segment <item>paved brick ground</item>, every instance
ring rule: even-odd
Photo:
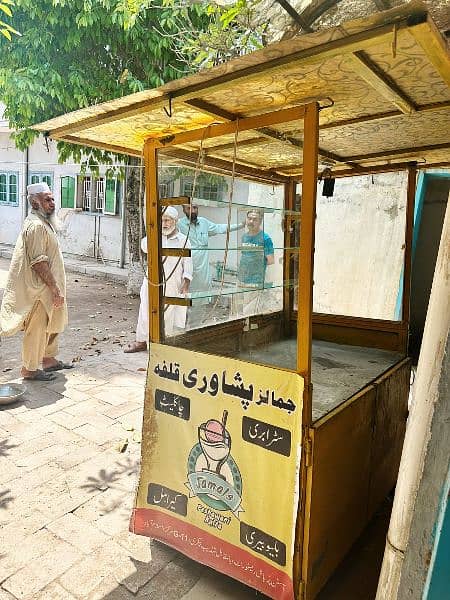
[[[68,274],[70,323],[61,340],[61,356],[66,360],[77,359],[76,369],[59,373],[55,381],[48,383],[27,383],[28,392],[20,403],[0,408],[0,600],[28,599],[51,600],[95,599],[122,600],[134,598],[154,600],[254,600],[263,596],[232,580],[197,564],[163,545],[128,533],[128,524],[138,469],[146,362],[147,354],[124,355],[122,345],[132,339],[139,301],[127,297],[123,286],[106,280],[94,279],[81,274]],[[369,587],[376,585],[376,571],[360,567],[357,575],[360,591],[355,591],[350,570],[366,556],[366,564],[378,566],[384,536],[377,527],[374,562],[370,544],[360,547],[343,575],[331,582],[330,592],[321,594],[321,600],[367,600],[373,597]],[[0,349],[0,381],[15,380],[20,367],[20,336],[2,339]],[[0,295],[5,283],[9,261],[0,257]],[[126,439],[128,443],[125,453],[117,451]]]
[[[257,597],[254,592],[193,562],[161,544],[128,533],[128,524],[138,470],[145,373],[147,358],[145,353],[124,355],[122,345],[132,340],[139,300],[127,297],[123,286],[109,281],[90,278],[80,274],[68,274],[70,323],[61,340],[61,356],[66,360],[78,359],[75,369],[59,373],[55,381],[48,383],[28,382],[26,395],[20,403],[0,408],[0,600],[24,599],[57,600],[106,598],[110,600],[141,598],[152,600],[197,600],[201,598],[244,600]],[[0,382],[17,379],[20,366],[20,336],[2,339],[0,349]],[[5,282],[9,261],[0,257],[0,294]],[[128,445],[124,453],[116,449],[126,441]]]

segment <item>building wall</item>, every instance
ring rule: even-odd
[[[23,165],[24,156],[22,152],[16,149],[14,143],[6,126],[0,127],[0,171],[15,172],[19,174],[19,206],[13,206],[0,203],[0,243],[14,244],[20,230],[22,222],[23,198],[25,188],[24,181],[24,163]]]
[[[58,155],[56,142],[50,141],[46,144],[44,139],[41,135],[29,148],[28,159],[29,178],[34,173],[51,173],[57,214],[63,225],[60,237],[62,251],[66,254],[84,257],[94,257],[94,232],[96,240],[96,249],[98,239],[100,251],[96,251],[97,257],[112,262],[119,262],[121,251],[121,215],[107,215],[91,213],[79,210],[71,211],[61,208],[61,178],[67,176],[77,177],[80,172],[80,164],[58,164]],[[19,234],[24,216],[28,209],[26,205],[26,172],[25,153],[17,150],[6,126],[0,128],[0,170],[19,172],[19,206],[0,205],[0,243],[14,244]],[[100,225],[99,238],[96,237]]]
[[[314,270],[314,308],[316,312],[392,320],[396,318],[396,308],[404,257],[406,195],[406,172],[336,179],[333,197],[322,197],[322,184],[318,185]]]

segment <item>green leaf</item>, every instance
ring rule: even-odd
[[[2,28],[0,31],[9,41],[12,41],[12,37],[10,33],[7,28]]]
[[[0,3],[0,10],[1,10],[10,17],[12,17],[12,12],[10,8],[6,4],[2,3]]]

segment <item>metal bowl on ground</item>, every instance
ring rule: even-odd
[[[25,393],[27,388],[24,384],[20,383],[0,383],[0,405],[4,405],[12,403],[16,401]]]

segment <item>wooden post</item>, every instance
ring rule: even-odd
[[[308,566],[309,528],[309,519],[312,479],[311,457],[312,441],[310,428],[312,421],[312,394],[311,371],[312,331],[313,275],[317,179],[319,124],[319,107],[317,103],[312,103],[305,106],[304,128],[303,169],[298,280],[297,339],[297,370],[304,380],[302,419],[302,456],[300,468],[299,493],[299,507],[297,517],[294,562],[294,577],[296,596],[300,600],[304,598]]]
[[[158,203],[158,164],[157,149],[150,139],[145,144],[144,149],[144,153],[146,184],[146,222],[148,253],[148,283],[149,305],[149,338],[150,342],[161,342],[162,303],[162,290],[159,284],[161,280],[160,275],[160,239],[161,241],[159,210]]]
[[[416,181],[417,170],[416,163],[410,163],[408,167],[407,192],[405,235],[404,268],[402,304],[402,323],[403,327],[402,332],[401,346],[406,355],[408,348],[410,309],[411,275],[412,269],[412,247],[414,224],[414,209],[415,203]]]
[[[283,317],[284,321],[283,325],[284,335],[289,336],[292,330],[291,321],[293,306],[293,289],[285,282],[294,280],[294,267],[293,263],[294,253],[293,248],[295,240],[295,233],[292,228],[296,225],[296,220],[290,213],[284,216],[284,246],[285,248],[283,260]],[[286,211],[295,211],[295,203],[296,181],[291,181],[284,185],[284,207]]]
[[[297,340],[297,371],[305,378],[305,389],[309,388],[311,381],[312,312],[313,304],[313,278],[316,201],[318,158],[319,117],[319,108],[317,103],[312,103],[305,106],[304,131],[303,168],[300,238],[299,264]],[[308,406],[309,416],[307,424],[311,424],[311,406]]]

